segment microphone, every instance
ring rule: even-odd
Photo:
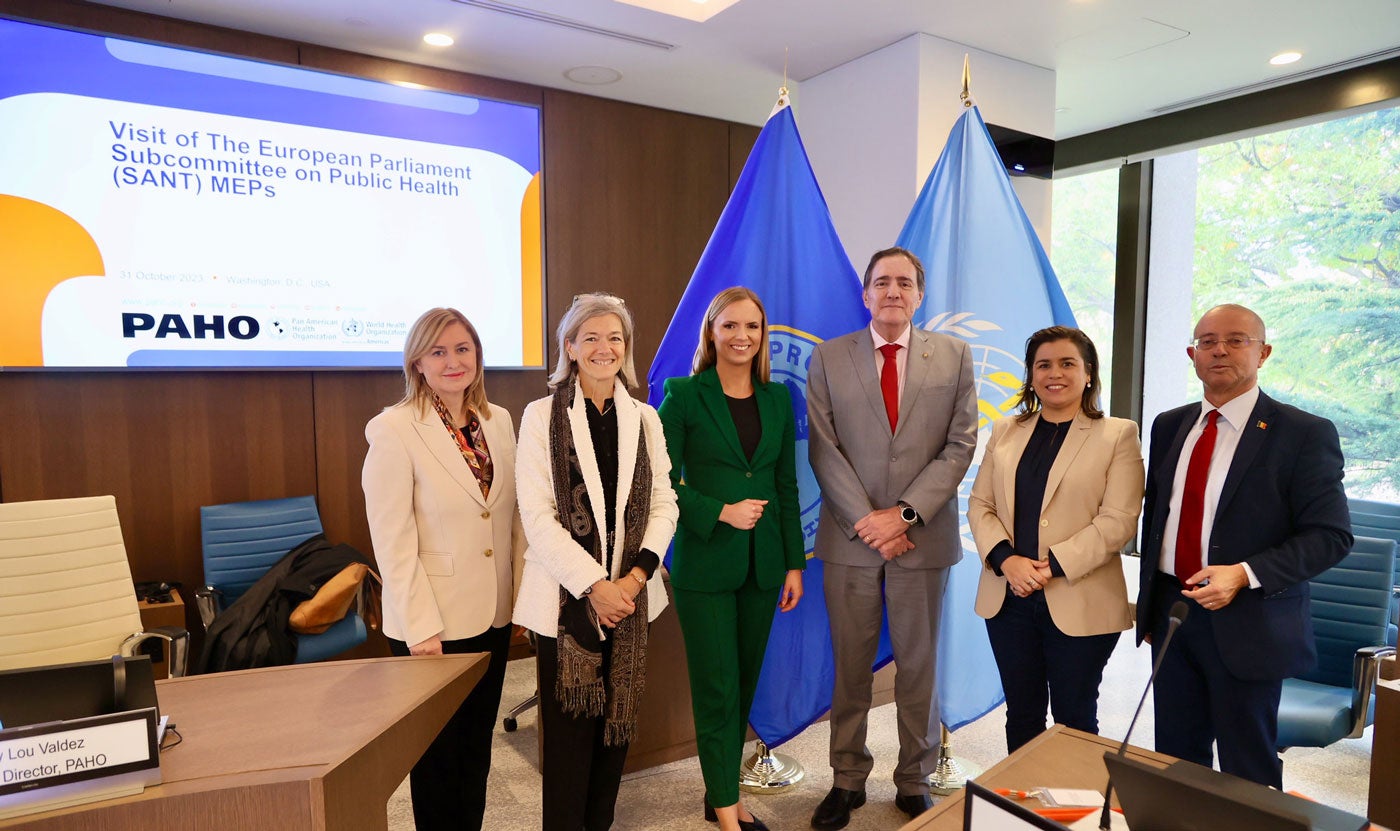
[[[1168,626],[1166,633],[1153,665],[1151,673],[1130,723],[1126,734],[1117,752],[1118,757],[1125,756],[1129,741],[1144,704],[1147,693],[1152,687],[1159,669],[1168,647],[1175,633],[1185,620],[1189,611],[1189,605],[1183,600],[1178,600],[1170,607]],[[1111,798],[1113,790],[1111,777],[1107,786],[1099,827],[1100,831],[1106,831],[1111,828]]]

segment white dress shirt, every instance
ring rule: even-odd
[[[1175,471],[1161,553],[1160,571],[1175,575],[1175,555],[1183,495],[1190,459],[1196,444],[1203,432],[1210,412],[1218,409],[1216,444],[1211,459],[1204,496],[1200,547],[1203,565],[1210,565],[1210,541],[1214,518],[1223,486],[1245,427],[1261,393],[1257,385],[1217,408],[1204,401],[1198,418],[1185,439]],[[1243,563],[1251,588],[1257,588],[1261,585],[1248,565]]]

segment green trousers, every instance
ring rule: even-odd
[[[752,567],[744,584],[733,592],[700,592],[673,587],[675,604],[686,648],[698,753],[710,804],[722,808],[739,802],[738,781],[747,724],[780,591],[757,587]]]

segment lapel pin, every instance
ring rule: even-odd
[[[929,357],[929,353],[925,352],[922,355],[922,357],[926,359],[927,358]]]
[[[1263,430],[1267,428],[1267,424],[1264,420],[1260,420],[1256,422],[1257,429]]]

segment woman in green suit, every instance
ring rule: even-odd
[[[680,513],[671,569],[675,603],[686,646],[699,757],[706,787],[705,816],[726,831],[763,831],[767,827],[739,803],[738,778],[747,723],[776,607],[785,612],[795,607],[802,594],[802,571],[805,566],[795,468],[795,423],[788,389],[781,383],[771,383],[766,314],[758,297],[747,288],[733,287],[714,297],[705,317],[690,377],[668,379],[660,411]]]

